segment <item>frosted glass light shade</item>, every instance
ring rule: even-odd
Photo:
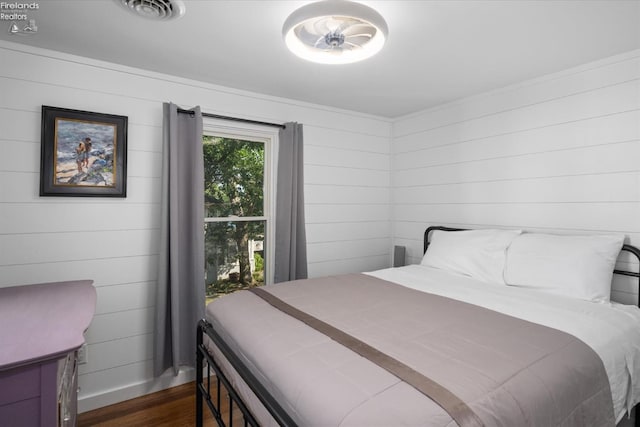
[[[309,4],[296,10],[288,17],[283,26],[283,37],[288,48],[299,57],[314,62],[328,64],[343,64],[357,62],[373,56],[381,50],[385,43],[388,33],[388,29],[385,21],[379,13],[365,5],[345,0],[327,0]]]

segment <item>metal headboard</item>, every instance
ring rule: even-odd
[[[632,245],[624,244],[621,251],[625,251],[630,253],[635,256],[639,263],[639,271],[632,271],[616,269],[614,271],[615,275],[616,274],[634,277],[638,278],[638,302],[637,304],[640,308],[640,249]],[[430,233],[435,230],[448,231],[463,231],[468,229],[447,227],[443,226],[432,226],[427,228],[424,234],[424,244],[423,248],[425,253],[427,251],[430,241]]]

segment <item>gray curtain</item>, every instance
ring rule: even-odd
[[[202,115],[199,107],[195,107],[190,114],[178,113],[176,104],[163,103],[163,136],[161,208],[159,271],[156,299],[154,357],[154,372],[157,377],[170,367],[177,376],[180,365],[195,366],[196,327],[198,320],[204,316],[205,303],[204,272],[204,170],[202,143]]]
[[[303,130],[301,124],[291,122],[286,124],[279,134],[279,147],[277,173],[276,206],[276,222],[274,283],[291,280],[307,278],[306,233],[305,234],[303,156]]]

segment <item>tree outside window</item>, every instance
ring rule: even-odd
[[[207,300],[241,289],[263,285],[265,281],[265,263],[268,216],[266,206],[265,178],[267,169],[265,143],[263,142],[208,135],[203,135],[203,145],[205,172],[205,241],[206,287]]]

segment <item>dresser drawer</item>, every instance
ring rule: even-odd
[[[40,396],[40,366],[27,366],[14,369],[8,371],[0,372],[0,406]]]
[[[41,421],[41,413],[40,398],[38,397],[28,399],[19,401],[4,406],[0,406],[0,418],[4,424],[3,425],[14,427],[30,427],[39,426]]]

